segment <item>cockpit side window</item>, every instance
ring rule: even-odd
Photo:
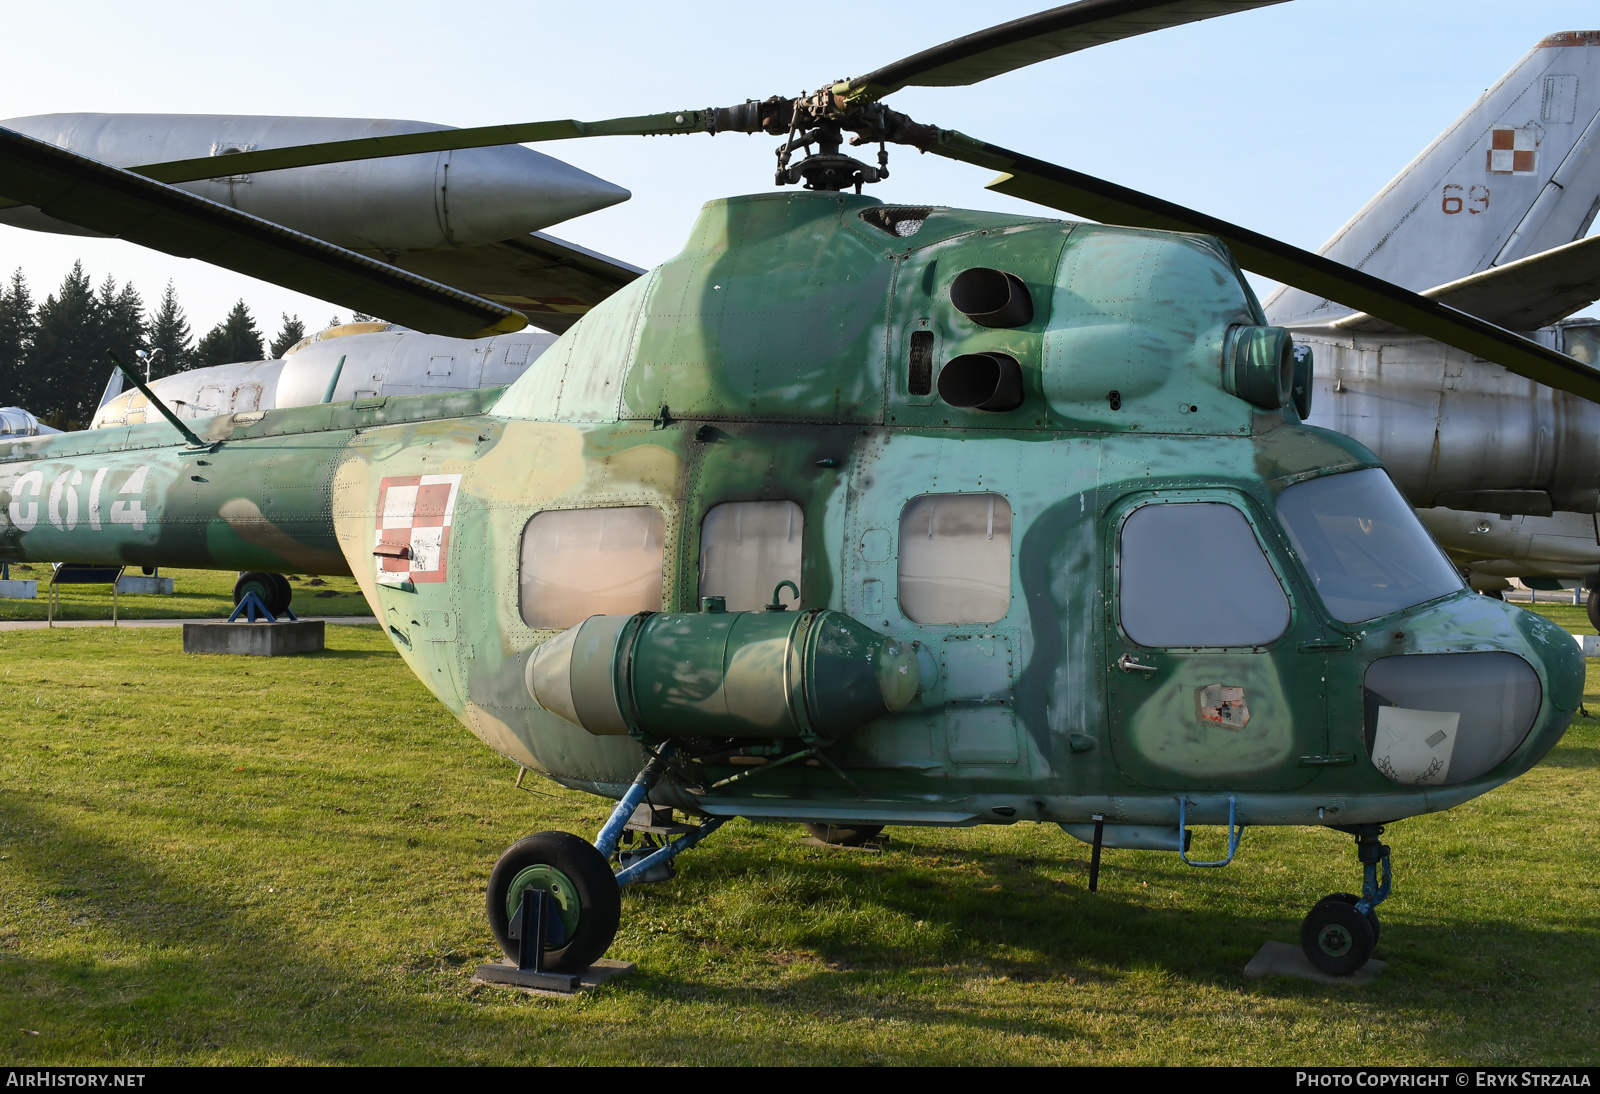
[[[1427,532],[1383,469],[1371,468],[1305,480],[1281,491],[1276,510],[1327,609],[1335,618],[1353,624],[1385,615],[1463,589],[1462,579]]]
[[[532,517],[524,529],[520,562],[520,611],[525,624],[534,629],[570,627],[596,614],[622,615],[662,609],[665,521],[661,512],[649,506],[544,511]]]
[[[756,610],[770,602],[777,584],[788,579],[801,589],[804,513],[793,501],[725,502],[710,509],[702,522],[699,590],[700,596],[723,595],[728,611]],[[781,602],[793,608],[794,601],[786,592]]]
[[[1238,509],[1224,502],[1149,503],[1132,510],[1122,525],[1119,548],[1119,601],[1121,628],[1134,643],[1155,648],[1260,646],[1280,638],[1290,624],[1289,602],[1248,521]]]

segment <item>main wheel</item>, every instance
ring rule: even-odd
[[[620,891],[608,862],[592,844],[573,834],[552,831],[535,834],[515,843],[502,854],[491,873],[487,893],[487,911],[491,930],[504,953],[515,960],[520,944],[509,935],[510,922],[519,907],[524,889],[535,888],[550,893],[566,937],[558,944],[547,945],[544,955],[545,968],[574,974],[588,968],[605,953],[619,928],[621,908]]]
[[[269,604],[275,616],[283,614],[290,608],[293,596],[293,588],[284,574],[280,573],[273,573],[269,575],[273,580],[277,594],[277,599]]]
[[[1600,630],[1600,589],[1591,589],[1587,598],[1586,611],[1591,624]]]
[[[1324,897],[1319,903],[1334,901],[1354,906],[1362,899],[1355,894],[1345,893],[1335,893]],[[1381,926],[1375,909],[1370,909],[1366,915],[1372,930],[1374,946],[1379,942],[1381,934]]]
[[[811,835],[821,842],[836,846],[860,846],[878,836],[883,830],[883,825],[855,825],[845,826],[807,822],[803,825]]]
[[[253,592],[272,615],[281,615],[288,607],[293,594],[286,578],[280,574],[261,572],[245,572],[237,579],[233,592],[233,602],[237,606],[247,594]]]
[[[1312,964],[1326,973],[1341,976],[1349,975],[1361,967],[1370,959],[1375,945],[1371,924],[1354,906],[1335,899],[1325,899],[1317,903],[1301,924],[1301,944],[1303,952]]]

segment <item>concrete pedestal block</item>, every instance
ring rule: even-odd
[[[324,650],[324,623],[319,620],[274,623],[247,623],[243,622],[187,623],[183,625],[183,643],[185,653],[209,653],[263,656],[285,656]]]
[[[0,581],[0,598],[11,599],[37,599],[37,580],[6,579]]]
[[[121,595],[139,594],[172,595],[174,591],[174,578],[150,577],[135,575],[125,575],[118,579],[117,590]]]

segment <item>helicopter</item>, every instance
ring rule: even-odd
[[[0,443],[0,557],[353,575],[406,665],[485,745],[527,769],[616,803],[595,839],[548,831],[517,841],[492,868],[485,898],[490,929],[509,958],[574,975],[605,954],[621,922],[621,888],[647,880],[733,817],[807,822],[851,840],[887,825],[1055,824],[1093,846],[1092,889],[1103,849],[1167,850],[1197,868],[1227,865],[1249,825],[1323,825],[1355,837],[1363,885],[1316,902],[1301,925],[1301,949],[1324,972],[1350,974],[1371,957],[1394,874],[1386,826],[1463,803],[1529,770],[1560,738],[1582,699],[1583,659],[1571,637],[1546,619],[1471,592],[1370,451],[1345,436],[1308,426],[1315,362],[1284,328],[1270,326],[1242,270],[1265,274],[1581,397],[1600,400],[1600,373],[1565,355],[1399,286],[1167,201],[906,117],[882,101],[902,86],[965,85],[1077,50],[1277,0],[1084,0],[971,34],[805,95],[597,122],[553,121],[258,150],[124,171],[0,128],[0,193],[60,220],[249,273],[430,334],[487,337],[525,324],[519,312],[173,188],[184,179],[572,136],[761,133],[778,138],[775,191],[707,201],[682,252],[589,310],[510,386],[181,419],[146,390],[167,421]],[[1002,172],[989,188],[1097,222],[884,203],[861,191],[887,176],[891,143]],[[1226,826],[1222,858],[1194,853],[1190,825]],[[878,148],[875,163],[848,156],[845,141]],[[622,852],[626,831],[651,834],[643,851]]]

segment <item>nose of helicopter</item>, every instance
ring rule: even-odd
[[[1541,615],[1481,596],[1464,595],[1423,608],[1398,625],[1366,632],[1361,643],[1370,658],[1363,671],[1364,738],[1374,766],[1393,782],[1413,786],[1454,786],[1486,780],[1500,782],[1530,768],[1560,739],[1583,697],[1585,658],[1571,634]]]

